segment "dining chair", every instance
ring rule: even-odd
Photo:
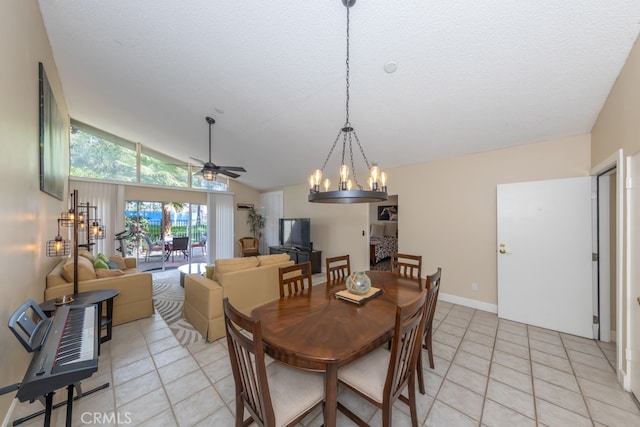
[[[235,386],[235,405],[236,427],[247,426],[254,422],[260,426],[275,427],[295,425],[324,401],[324,381],[322,373],[292,368],[275,361],[266,366],[262,336],[261,323],[248,317],[233,307],[225,296],[223,304],[225,327],[229,354]],[[243,417],[245,408],[249,414],[249,418],[243,421]]]
[[[172,258],[172,263],[174,260],[174,256],[176,252],[182,252],[184,258],[188,258],[189,241],[189,237],[173,237],[171,248]]]
[[[426,291],[422,291],[419,298],[404,306],[398,306],[396,310],[394,333],[390,351],[383,347],[379,347],[366,355],[338,369],[338,381],[354,392],[375,405],[382,410],[382,426],[391,426],[391,412],[394,402],[399,399],[408,405],[411,413],[412,426],[418,426],[416,405],[415,386],[415,375],[418,358],[420,354],[426,307]],[[358,425],[367,425],[364,421],[338,401],[338,409]],[[408,387],[408,398],[401,393]]]
[[[201,254],[204,255],[206,254],[206,247],[207,237],[206,233],[203,233],[197,243],[192,243],[191,246],[193,248],[199,247],[201,250]]]
[[[347,277],[351,274],[350,263],[350,255],[342,255],[344,256],[329,257],[325,259],[326,267],[326,278],[327,282],[334,280],[342,279]]]
[[[259,243],[259,239],[252,237],[244,237],[239,239],[239,243],[241,248],[241,253],[242,257],[256,256],[259,255],[259,251],[258,247]]]
[[[164,246],[162,245],[154,245],[149,237],[150,236],[144,236],[144,238],[147,248],[146,247],[145,258],[145,262],[148,262],[151,256],[156,256],[151,253],[153,252],[161,252],[157,255],[163,256],[164,254]]]
[[[441,268],[438,267],[437,271],[431,275],[427,275],[425,282],[425,287],[427,294],[425,321],[423,336],[424,337],[422,347],[427,349],[428,353],[430,368],[434,369],[435,365],[433,356],[432,337],[433,328],[432,326],[439,292],[441,277]],[[422,355],[420,354],[417,365],[418,382],[420,393],[425,395],[424,377],[423,372]]]
[[[406,277],[421,278],[422,256],[394,252],[391,256],[391,261],[390,263],[391,271]]]
[[[295,264],[283,267],[279,267],[279,282],[280,298],[284,298],[285,294],[289,296],[302,293],[306,290],[310,293],[312,289],[312,271],[310,262]]]

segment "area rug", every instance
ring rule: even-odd
[[[179,279],[179,272],[176,270],[168,270],[170,271],[153,272],[153,302],[156,310],[163,318],[181,345],[185,346],[203,340],[201,334],[195,330],[189,322],[182,318],[182,308],[184,300],[184,289],[180,286]]]

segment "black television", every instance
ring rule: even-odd
[[[281,218],[279,221],[279,237],[281,246],[297,248],[298,249],[308,250],[311,248],[310,235],[310,218]]]

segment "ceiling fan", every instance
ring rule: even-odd
[[[218,166],[211,162],[212,141],[211,138],[211,127],[216,121],[211,117],[206,117],[206,120],[209,125],[209,157],[207,162],[193,157],[189,157],[203,165],[203,168],[195,175],[202,175],[203,179],[207,181],[214,181],[218,173],[233,178],[239,177],[240,175],[234,172],[247,172],[243,167],[235,166]]]

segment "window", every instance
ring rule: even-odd
[[[128,182],[136,182],[136,145],[104,132],[86,125],[72,121],[71,125],[70,146],[70,176]]]
[[[175,159],[169,157],[145,147],[142,146],[140,160],[140,183],[147,184],[167,186],[181,188],[188,188],[188,165]]]
[[[228,178],[220,175],[212,182],[204,180],[199,172],[202,166],[185,163],[141,145],[129,141],[79,122],[71,120],[70,151],[70,173],[71,177],[86,178],[180,188],[190,188],[189,172],[192,172],[191,188],[212,191],[228,191]],[[139,162],[137,152],[139,147],[140,153]]]

